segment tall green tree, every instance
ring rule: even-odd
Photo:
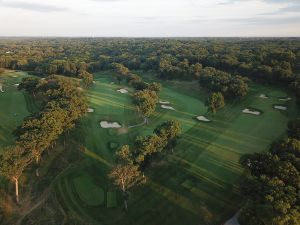
[[[143,116],[147,118],[151,116],[155,111],[156,107],[156,105],[158,102],[158,97],[155,91],[145,90],[141,90],[143,91],[139,91],[134,94],[134,102],[136,105],[138,110]]]
[[[222,109],[225,105],[225,101],[223,96],[222,93],[218,92],[214,93],[211,94],[208,99],[206,103],[207,108],[208,106],[208,111],[215,113],[218,111],[216,110]]]
[[[0,174],[15,183],[15,193],[16,201],[19,202],[19,179],[23,173],[24,169],[27,167],[31,160],[28,154],[24,153],[23,149],[17,146],[12,146],[5,149],[4,149],[2,154],[0,156]]]

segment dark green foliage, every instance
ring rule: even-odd
[[[216,68],[207,67],[201,71],[199,81],[201,86],[206,88],[211,91],[216,92],[220,92],[227,97],[227,96],[231,98],[238,98],[242,97],[246,95],[248,91],[247,79],[237,75],[232,75],[228,73],[221,71],[214,69]]]
[[[79,78],[81,78],[83,82],[83,85],[86,87],[88,87],[92,85],[93,83],[93,75],[87,72],[87,71],[83,71],[79,74]]]
[[[206,106],[208,106],[208,111],[215,113],[218,111],[216,110],[222,109],[225,105],[224,97],[223,97],[222,93],[218,92],[214,93],[211,94],[208,99],[206,103]]]
[[[300,139],[300,118],[296,118],[298,119],[293,120],[288,123],[288,128],[287,132],[289,136],[289,137],[293,138]]]
[[[241,162],[243,166],[249,170],[250,174],[248,178],[241,184],[241,189],[248,199],[241,212],[240,221],[242,225],[250,225],[254,224],[263,225],[283,225],[287,224],[294,225],[298,225],[300,220],[300,164],[300,141],[296,139],[287,139],[273,144],[269,152],[265,153],[258,153],[242,157]],[[289,130],[290,128],[293,121],[289,123]]]
[[[138,110],[143,116],[147,117],[151,116],[154,112],[156,108],[156,104],[158,103],[158,97],[155,91],[153,91],[146,89],[147,90],[137,91],[134,95],[134,102],[136,105]]]

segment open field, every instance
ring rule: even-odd
[[[5,92],[0,92],[0,147],[6,146],[13,143],[14,139],[12,133],[14,129],[22,123],[24,117],[28,116],[33,107],[32,103],[27,95],[17,90],[17,85],[21,80],[21,79],[27,75],[25,72],[7,71],[0,75],[0,83],[3,84],[3,91]]]
[[[174,111],[158,107],[154,116],[150,118],[149,124],[127,129],[133,125],[143,123],[143,119],[136,113],[131,101],[132,89],[123,84],[118,85],[109,72],[103,72],[95,75],[96,85],[87,91],[90,107],[95,110],[81,121],[73,135],[75,140],[85,145],[85,160],[77,167],[69,172],[59,179],[55,186],[56,197],[65,211],[77,214],[84,220],[93,224],[120,224],[124,225],[141,224],[145,225],[160,224],[168,225],[175,224],[221,224],[234,215],[240,206],[241,197],[237,191],[237,186],[243,171],[238,162],[241,154],[265,151],[273,140],[283,135],[285,131],[287,122],[296,115],[295,100],[284,102],[289,107],[287,111],[274,110],[273,105],[282,104],[279,98],[285,98],[288,94],[281,90],[252,83],[250,92],[247,97],[240,102],[229,103],[226,107],[215,115],[207,114],[204,102],[207,97],[198,87],[197,82],[163,82],[163,89],[160,95],[161,100],[170,102],[170,106],[174,107]],[[123,214],[121,197],[110,193],[115,191],[107,178],[107,174],[112,164],[114,152],[123,144],[131,144],[137,135],[149,135],[157,125],[168,119],[176,119],[182,124],[183,133],[174,153],[159,160],[146,172],[147,178],[147,184],[135,189],[129,200],[129,210],[127,214]],[[91,186],[101,188],[104,193],[103,203],[87,204],[91,200],[89,196],[81,197],[74,185],[74,179],[79,177],[88,177]],[[102,129],[99,123],[104,120],[117,122],[124,126],[119,129]],[[260,110],[263,113],[259,116],[241,113],[246,107]],[[213,122],[203,123],[194,118],[200,115],[204,115]],[[129,93],[122,94],[116,90],[126,87]],[[118,207],[107,207],[114,204],[117,199]],[[266,94],[269,98],[260,98],[260,94]],[[86,205],[82,202],[86,198]]]

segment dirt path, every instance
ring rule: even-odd
[[[130,126],[128,126],[128,130],[129,129],[136,127],[142,126],[147,123],[147,118],[144,118],[144,121],[142,123]]]

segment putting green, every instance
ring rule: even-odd
[[[103,204],[104,202],[104,190],[94,184],[90,177],[86,176],[82,176],[74,179],[73,181],[75,188],[76,192],[81,200],[86,204],[89,206],[98,206]]]
[[[243,172],[239,162],[240,155],[249,153],[265,151],[274,140],[284,135],[287,122],[298,114],[293,96],[291,101],[286,102],[288,111],[273,110],[273,104],[280,104],[279,97],[289,95],[283,90],[272,87],[251,83],[249,95],[240,102],[228,102],[224,109],[220,110],[216,115],[208,114],[204,103],[207,98],[206,92],[199,89],[197,82],[163,82],[163,89],[160,94],[160,99],[171,102],[176,111],[166,110],[157,107],[156,113],[149,119],[149,124],[130,129],[126,132],[120,132],[116,129],[101,129],[99,125],[100,120],[117,121],[126,126],[142,123],[143,120],[135,111],[130,94],[123,95],[114,90],[122,88],[127,84],[115,84],[111,73],[107,72],[95,74],[96,85],[87,91],[90,106],[95,109],[95,113],[90,113],[81,122],[74,133],[74,138],[86,147],[84,163],[68,175],[71,177],[84,170],[87,176],[91,175],[98,183],[103,183],[110,191],[113,186],[107,175],[114,161],[114,151],[110,147],[110,143],[132,144],[136,136],[150,134],[156,126],[167,120],[176,119],[182,124],[183,133],[173,154],[169,154],[146,171],[147,183],[143,186],[133,190],[128,202],[129,209],[125,217],[120,207],[112,208],[104,207],[92,209],[81,204],[69,193],[65,193],[70,185],[66,178],[58,182],[58,195],[65,208],[79,214],[88,221],[92,218],[102,224],[121,224],[126,225],[137,224],[149,225],[156,224],[174,225],[189,224],[193,225],[204,224],[221,224],[233,215],[239,209],[241,202],[241,197],[237,189],[238,184]],[[263,114],[257,116],[241,113],[244,108],[253,108],[261,110]],[[204,123],[194,118],[200,115],[205,115],[214,122]],[[261,93],[268,95],[268,99],[258,98]],[[130,91],[130,87],[125,87]]]

